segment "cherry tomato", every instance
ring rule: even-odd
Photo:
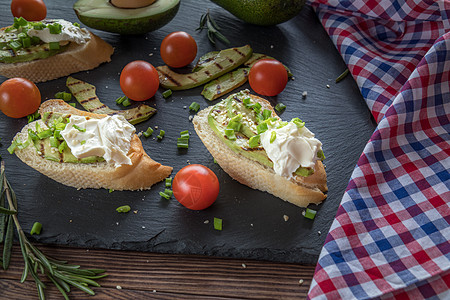
[[[251,68],[249,74],[249,82],[251,87],[256,93],[267,96],[274,96],[282,92],[287,84],[288,78],[287,72],[283,64],[276,60],[272,59],[264,59],[255,63]]]
[[[208,168],[199,164],[192,164],[181,169],[175,176],[172,185],[173,193],[176,199],[184,206],[193,210],[201,210],[208,207],[214,203],[219,193],[219,183],[216,175]]]
[[[41,0],[12,0],[11,5],[11,11],[14,17],[22,17],[28,21],[40,21],[46,18],[47,10],[45,3]]]
[[[159,87],[159,79],[157,70],[149,63],[145,61],[138,60],[129,63],[124,67],[120,76],[120,86],[124,94],[129,98],[136,101],[143,101],[148,99],[154,96]]]
[[[41,95],[39,90],[33,82],[23,78],[13,78],[7,80],[0,85],[0,110],[6,115],[13,118],[21,118],[33,113],[39,108],[41,101]]]
[[[193,37],[187,33],[182,31],[180,31],[171,33],[164,38],[162,42],[160,47],[160,51],[161,57],[165,63],[169,66],[174,68],[178,68],[186,66],[192,62],[195,58],[197,53],[197,45]]]

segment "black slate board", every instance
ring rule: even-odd
[[[8,176],[18,196],[21,226],[28,231],[36,220],[43,224],[42,235],[31,237],[39,242],[75,246],[171,253],[197,254],[302,263],[315,263],[356,162],[375,127],[374,123],[359,91],[351,76],[336,85],[334,79],[347,68],[310,7],[305,7],[297,17],[283,24],[272,27],[260,27],[244,23],[210,1],[182,1],[179,12],[173,21],[158,31],[139,36],[123,36],[92,30],[116,48],[111,62],[91,71],[72,75],[95,85],[100,99],[113,108],[117,107],[114,100],[122,95],[119,84],[119,73],[128,62],[139,59],[146,60],[156,66],[163,64],[158,51],[161,41],[170,32],[181,30],[191,33],[198,43],[198,56],[216,49],[207,39],[206,32],[195,32],[200,17],[208,8],[234,47],[250,43],[255,52],[268,54],[280,60],[290,67],[295,77],[280,95],[269,99],[274,104],[282,101],[288,108],[281,116],[285,120],[299,116],[324,144],[329,188],[328,198],[319,208],[314,222],[302,217],[302,209],[262,192],[253,190],[236,182],[220,169],[196,135],[188,118],[191,113],[185,107],[196,101],[204,108],[211,104],[200,96],[201,87],[176,93],[166,101],[161,95],[162,90],[146,103],[157,106],[158,113],[145,123],[137,125],[138,132],[150,126],[158,126],[167,132],[162,142],[143,138],[144,147],[154,160],[174,167],[174,174],[188,163],[201,163],[212,169],[218,176],[220,184],[220,195],[213,206],[203,211],[191,211],[183,207],[175,200],[163,200],[157,193],[164,189],[162,182],[149,191],[110,193],[106,190],[78,190],[56,183],[25,165],[13,155],[9,155],[6,150],[14,134],[26,124],[26,119],[15,120],[0,115],[1,154],[6,163]],[[72,9],[73,1],[47,1],[49,18],[64,18],[73,22],[78,21]],[[51,98],[55,92],[66,90],[64,77],[50,82],[38,84],[44,99]],[[188,129],[192,132],[188,151],[177,151],[176,142],[179,132]],[[0,3],[0,27],[10,25],[12,18],[7,1]],[[118,214],[114,209],[126,203],[139,213]],[[223,218],[223,231],[213,230],[213,217]],[[303,90],[309,92],[305,100],[301,95]],[[290,216],[288,221],[283,220],[284,215]],[[227,45],[219,44],[221,50]]]

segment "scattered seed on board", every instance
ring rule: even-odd
[[[116,289],[121,290],[122,288],[119,284],[118,286],[117,284]]]
[[[306,92],[308,91],[303,91],[302,96],[303,100],[304,99],[306,98],[308,93]]]
[[[301,279],[299,281],[299,285],[302,285],[304,281],[305,280]]]
[[[286,223],[289,219],[289,216],[285,215],[283,215],[284,220]]]

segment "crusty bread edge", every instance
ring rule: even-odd
[[[197,113],[193,120],[193,124],[196,132],[206,147],[224,171],[229,174],[232,178],[249,187],[270,193],[277,197],[301,207],[305,207],[310,203],[319,204],[327,197],[321,190],[327,191],[326,184],[320,189],[312,185],[308,187],[304,184],[299,182],[295,182],[277,174],[271,169],[262,165],[259,163],[246,158],[230,149],[215,133],[208,124],[208,115],[213,107],[213,105]],[[268,101],[257,96],[251,95],[254,100],[262,104],[263,108],[274,110]],[[321,162],[315,165],[323,180],[324,173],[326,182],[326,174],[323,166]]]
[[[172,167],[161,165],[150,158],[145,152],[138,136],[134,135],[131,141],[131,146],[128,155],[132,161],[132,165],[123,165],[116,168],[113,163],[101,162],[85,164],[61,163],[45,159],[39,155],[33,145],[23,149],[17,149],[15,153],[19,159],[39,172],[62,184],[80,189],[89,188],[97,189],[102,188],[116,190],[143,190],[150,189],[151,186],[169,176],[172,171]],[[40,113],[51,112],[58,112],[76,115],[81,115],[93,117],[103,117],[106,115],[99,115],[83,111],[76,109],[61,100],[49,100],[41,104]],[[28,128],[34,129],[38,121],[42,129],[46,127],[42,120],[38,120],[26,125],[14,138],[22,142],[28,139]]]
[[[0,63],[0,75],[10,78],[17,77],[25,78],[36,83],[48,81],[69,75],[77,72],[89,70],[96,68],[102,63],[111,61],[111,56],[114,51],[113,47],[96,35],[90,32],[91,38],[86,44],[81,44],[71,43],[68,49],[63,52],[47,58],[34,60],[29,62],[9,63]]]

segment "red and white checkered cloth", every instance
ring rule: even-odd
[[[450,0],[380,0],[320,0],[309,2],[315,9],[323,25],[345,61],[378,125],[357,164],[322,250],[308,296],[311,299],[450,299],[450,130]]]

